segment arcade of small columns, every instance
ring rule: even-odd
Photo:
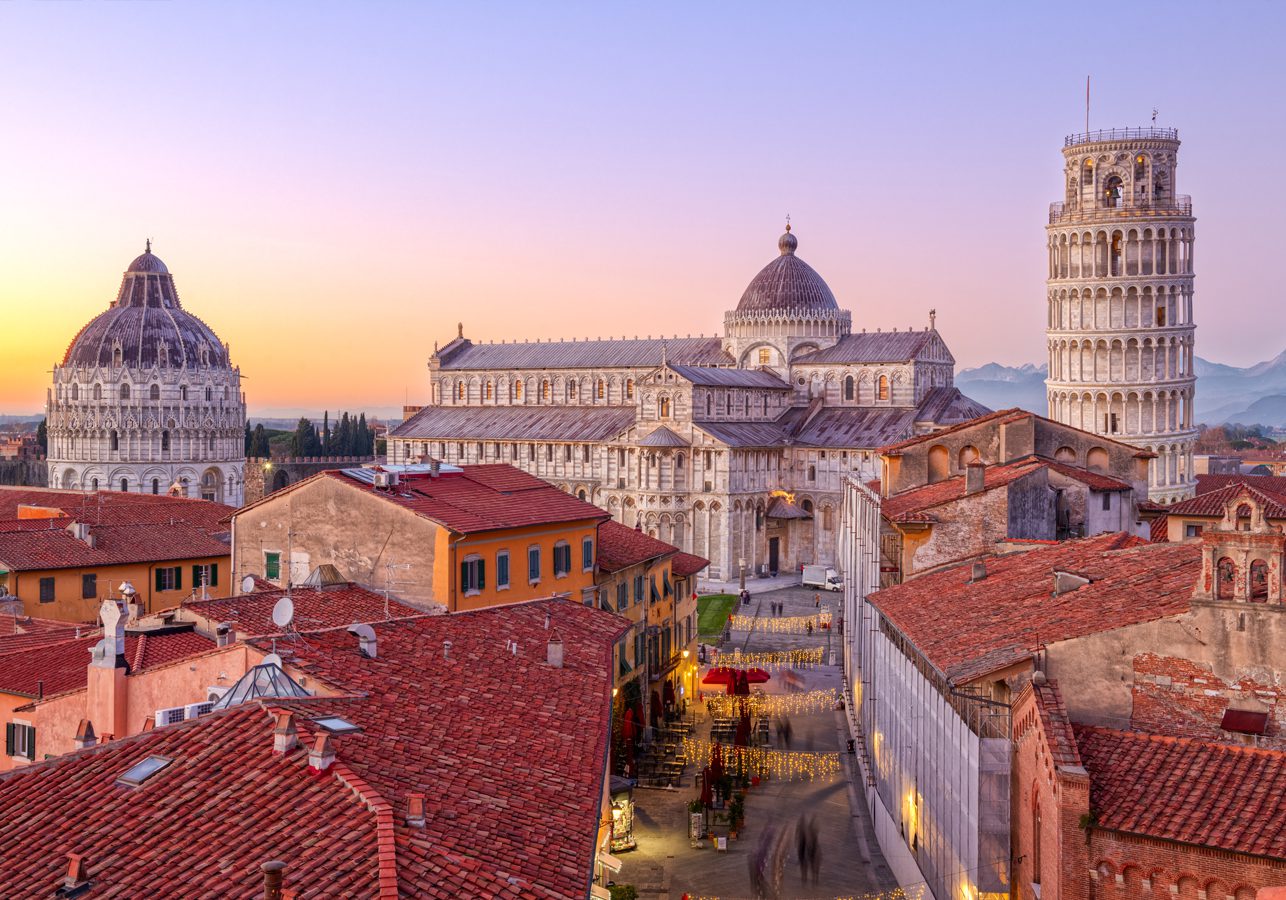
[[[1193,228],[1188,226],[1146,227],[1105,227],[1090,229],[1061,230],[1049,236],[1049,279],[1086,278],[1103,278],[1127,276],[1166,276],[1189,275],[1193,273]],[[1111,215],[1116,210],[1105,210],[1103,215]]]

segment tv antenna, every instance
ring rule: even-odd
[[[395,584],[403,584],[410,583],[401,581],[395,582],[393,579],[393,571],[401,569],[409,570],[413,567],[410,563],[397,564],[389,562],[386,566],[386,582],[384,590],[384,618],[386,621],[391,618],[390,611],[390,593],[391,587]]]

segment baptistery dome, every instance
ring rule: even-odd
[[[245,408],[238,369],[230,363],[228,348],[208,325],[182,308],[172,274],[147,243],[146,251],[129,264],[114,302],[78,332],[54,372],[54,385],[48,397],[49,483],[53,487],[183,494],[238,505],[243,495]]]
[[[778,242],[780,255],[761,270],[752,280],[744,292],[737,307],[738,312],[768,312],[795,313],[838,309],[838,305],[828,285],[816,271],[795,254],[799,242],[788,226]]]

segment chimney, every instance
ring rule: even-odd
[[[983,580],[987,577],[987,570],[985,561],[979,560],[973,563],[970,582],[977,582]]]
[[[370,625],[362,624],[352,624],[347,630],[358,637],[359,651],[364,658],[373,659],[377,657],[377,641],[375,632]]]
[[[276,724],[273,732],[274,754],[285,754],[294,749],[298,744],[297,733],[292,712],[281,711],[276,714]]]
[[[444,658],[449,660],[450,656],[449,656],[452,646],[452,642],[448,639],[443,641],[443,648]]]
[[[408,811],[406,819],[406,823],[408,827],[422,828],[425,826],[425,795],[422,793],[413,793],[408,796]]]
[[[984,489],[985,479],[985,464],[976,461],[968,464],[966,471],[965,495],[970,495],[978,493]]]
[[[96,736],[90,719],[81,719],[77,731],[74,738],[74,747],[78,750],[86,749],[96,744]]]
[[[262,864],[261,869],[263,876],[263,900],[282,900],[283,896],[282,888],[286,866],[284,862],[274,860]]]
[[[116,601],[108,599],[103,601],[101,608],[104,636],[91,650],[91,659],[87,672],[86,718],[102,727],[102,736],[123,737],[129,733],[127,727],[129,668],[125,656],[125,614]]]
[[[309,772],[316,774],[326,771],[335,760],[334,743],[330,734],[319,734],[316,739],[312,748],[309,752]]]
[[[63,880],[63,886],[57,893],[63,896],[74,896],[89,888],[88,865],[84,855],[75,853],[67,853],[68,865],[67,872]]]
[[[547,662],[551,667],[558,668],[562,668],[564,664],[564,648],[562,640],[556,635],[548,640],[547,649]]]
[[[221,647],[225,647],[234,643],[235,639],[235,635],[230,622],[224,622],[216,626],[216,646]]]
[[[433,478],[437,478],[440,473],[440,461],[435,458],[431,459],[429,464],[430,476]]]

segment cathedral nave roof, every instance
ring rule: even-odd
[[[721,367],[672,365],[670,369],[696,386],[753,388],[762,389],[791,390],[790,386],[774,373],[760,369],[742,369]]]
[[[665,358],[674,364],[704,366],[731,365],[736,362],[722,349],[722,339],[718,337],[659,338],[526,342],[474,344],[466,341],[459,349],[439,355],[440,370],[490,369],[497,370],[553,369],[577,368],[596,369],[658,367]]]
[[[637,414],[635,406],[543,406],[452,407],[427,406],[392,432],[392,438],[448,440],[502,440],[600,442],[614,438],[635,423]]]
[[[916,360],[936,342],[946,354],[946,359],[934,361],[955,362],[935,330],[917,331],[908,330],[904,332],[865,332],[847,335],[831,346],[794,359],[793,364],[815,364],[819,363],[854,364],[902,363]]]

